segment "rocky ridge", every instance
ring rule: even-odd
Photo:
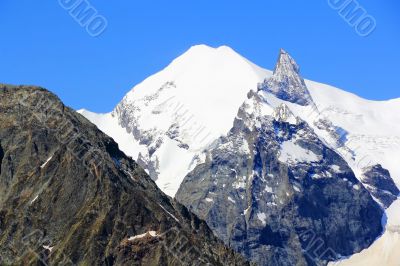
[[[117,144],[82,116],[62,104],[58,98],[51,93],[41,88],[31,87],[0,85],[0,265],[11,265],[207,265],[249,265],[243,258],[224,246],[212,233],[208,226],[184,207],[161,192],[147,174],[130,158],[120,151]]]

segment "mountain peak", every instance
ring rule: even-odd
[[[213,47],[209,45],[203,44],[197,44],[199,45],[194,45],[189,48],[188,51],[199,51],[203,50],[203,51],[207,50],[212,51],[220,51],[218,52],[225,51],[232,52],[236,53],[232,48],[226,45],[222,45],[217,47]]]
[[[283,49],[280,50],[276,66],[273,73],[272,77],[268,79],[261,85],[260,89],[274,94],[277,98],[294,103],[305,106],[311,104],[313,101],[305,83],[303,79],[300,74],[300,68],[293,58]]]
[[[240,56],[238,53],[231,48],[225,45],[216,47],[213,47],[208,45],[202,44],[198,44],[200,45],[194,45],[192,46],[185,52],[180,56],[176,59],[183,58],[193,56],[197,56],[202,55],[211,56],[221,54],[235,56]]]
[[[274,73],[278,74],[279,73],[287,73],[292,71],[298,74],[300,73],[300,69],[296,62],[295,61],[290,55],[290,54],[283,49],[281,47],[280,51],[276,66],[274,72]]]
[[[194,99],[198,96],[207,97],[206,92],[217,97],[222,96],[226,97],[226,92],[235,93],[234,97],[238,97],[236,102],[230,108],[238,108],[250,88],[256,88],[258,83],[262,82],[266,76],[271,76],[271,72],[260,67],[252,63],[228,46],[213,47],[203,44],[193,46],[176,58],[161,71],[151,76],[136,86],[128,93],[127,98],[132,99],[155,93],[167,82],[174,82],[177,86],[176,94],[184,96],[187,100],[189,96]],[[195,104],[199,103],[196,99]]]

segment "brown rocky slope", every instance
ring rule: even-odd
[[[244,265],[248,264],[243,258],[224,246],[212,233],[206,224],[182,206],[162,193],[148,176],[137,164],[118,149],[118,145],[83,117],[64,105],[56,96],[44,89],[32,87],[0,85],[0,265]]]

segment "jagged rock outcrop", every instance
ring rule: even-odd
[[[208,226],[185,208],[161,192],[145,172],[137,164],[118,149],[118,145],[82,116],[62,104],[57,97],[44,89],[31,87],[16,87],[0,85],[0,265],[190,265],[247,265],[243,258],[224,246],[212,233]]]
[[[261,265],[320,265],[356,253],[369,246],[382,232],[381,220],[383,211],[357,179],[348,165],[339,155],[324,144],[307,124],[299,118],[295,118],[285,104],[273,110],[265,101],[261,93],[250,92],[248,99],[240,109],[233,127],[226,137],[221,138],[207,153],[206,162],[197,166],[184,180],[176,196],[177,200],[204,219],[217,235],[233,248]]]
[[[303,79],[300,75],[300,68],[291,56],[285,51],[281,49],[272,77],[268,78],[259,86],[259,90],[263,90],[271,93],[278,98],[283,100],[301,105],[306,105],[313,104],[312,98]]]
[[[374,165],[363,169],[362,182],[364,185],[370,192],[382,207],[386,209],[399,197],[400,192],[393,180],[388,170],[383,168],[380,164]]]

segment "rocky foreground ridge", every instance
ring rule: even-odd
[[[137,164],[118,149],[118,145],[82,116],[62,104],[56,96],[44,89],[33,87],[17,87],[0,85],[0,265],[204,265],[208,263],[215,265],[249,265],[243,258],[224,246],[212,233],[206,224],[182,206],[162,193],[151,179]]]

